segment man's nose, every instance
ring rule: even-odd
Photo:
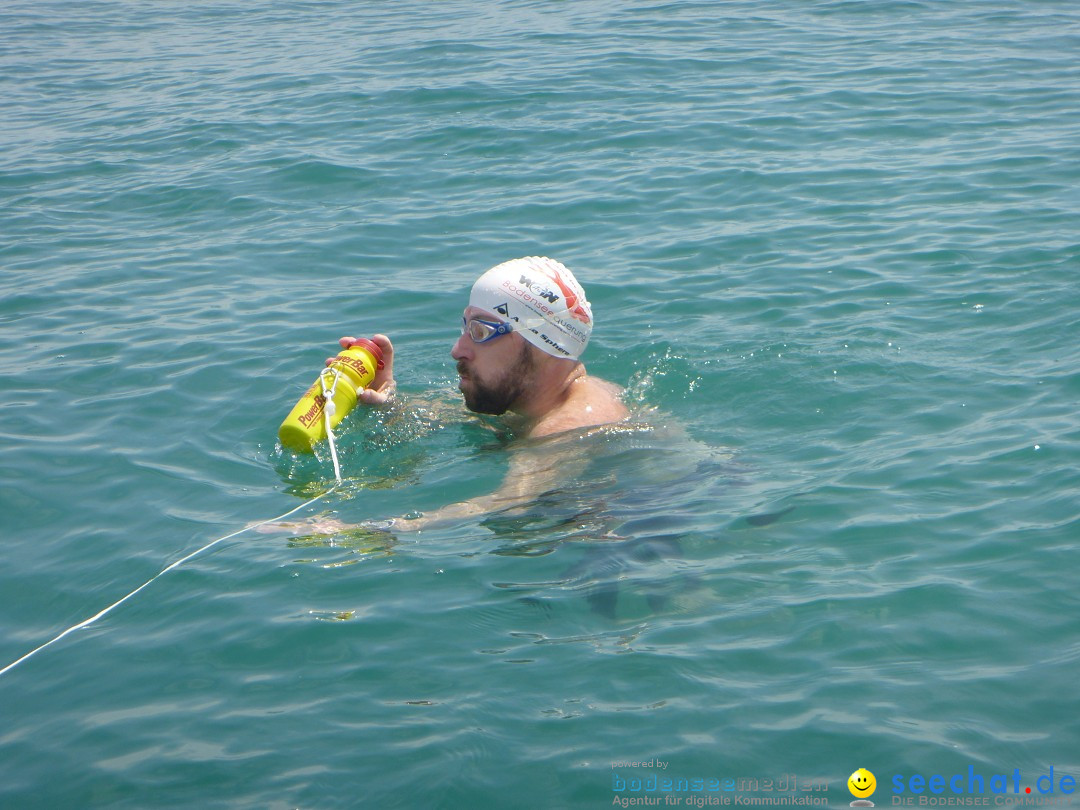
[[[471,340],[467,335],[463,333],[458,338],[451,350],[451,355],[454,360],[468,359],[471,350],[469,346]]]

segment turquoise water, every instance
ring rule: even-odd
[[[847,776],[862,765],[878,775],[877,806],[891,804],[893,775],[969,773],[1080,776],[1078,561],[1080,534],[1080,331],[1080,10],[1068,2],[526,2],[11,2],[0,10],[0,516],[0,667],[92,615],[212,539],[298,506],[333,483],[329,457],[297,459],[275,447],[276,427],[342,334],[390,333],[408,406],[391,415],[354,414],[340,436],[346,484],[307,511],[353,521],[427,510],[496,489],[516,448],[460,411],[449,352],[470,282],[488,266],[519,255],[550,254],[574,269],[593,301],[598,326],[585,359],[590,372],[626,386],[637,427],[554,443],[567,460],[565,480],[524,509],[403,536],[241,534],[170,572],[109,614],[0,676],[0,807],[609,807],[615,797],[661,797],[616,786],[662,772],[612,763],[662,759],[669,777],[817,780],[831,807],[848,806]]]

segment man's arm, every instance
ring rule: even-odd
[[[393,529],[403,531],[416,531],[479,515],[489,514],[526,506],[567,479],[575,477],[584,469],[586,459],[581,453],[572,453],[568,447],[557,449],[550,447],[523,447],[511,451],[508,472],[499,489],[492,493],[445,506],[414,519],[397,518],[392,521]]]

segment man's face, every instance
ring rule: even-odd
[[[466,407],[473,412],[500,415],[511,409],[527,390],[534,365],[528,342],[512,332],[477,345],[466,332],[456,341],[451,353],[456,362],[460,379],[459,388],[464,396]],[[464,313],[466,320],[473,318],[502,323],[503,317],[469,306]]]

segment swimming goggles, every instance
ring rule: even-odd
[[[495,322],[474,318],[468,319],[462,318],[462,334],[468,334],[472,341],[477,344],[481,344],[513,331],[512,324],[505,322]]]

